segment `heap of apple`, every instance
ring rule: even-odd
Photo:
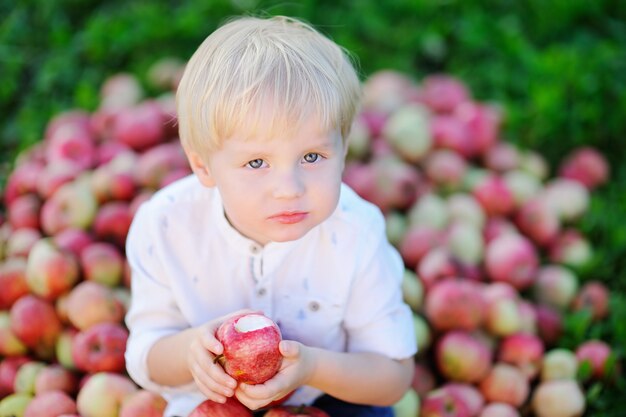
[[[475,101],[462,81],[447,75],[432,75],[418,83],[404,75],[390,70],[377,72],[364,82],[364,102],[351,133],[345,179],[359,194],[379,207],[387,217],[389,238],[402,254],[405,265],[403,296],[412,309],[419,346],[414,384],[395,408],[398,416],[580,416],[585,410],[585,390],[589,381],[611,377],[613,349],[601,340],[588,340],[573,351],[559,346],[565,313],[585,310],[594,321],[604,320],[608,314],[608,289],[598,281],[581,282],[577,275],[593,258],[593,245],[576,226],[587,210],[592,190],[609,180],[609,168],[603,156],[590,146],[573,150],[552,173],[545,159],[537,152],[521,149],[501,139],[504,111],[492,104]],[[2,192],[3,209],[0,218],[0,416],[161,417],[166,400],[135,385],[125,372],[124,353],[128,333],[123,320],[129,301],[130,275],[124,252],[125,237],[137,207],[159,188],[191,173],[177,138],[174,93],[184,63],[166,59],[155,64],[146,78],[161,95],[150,98],[136,76],[124,73],[112,76],[102,85],[100,106],[94,110],[70,109],[51,118],[40,142],[20,154]],[[315,415],[317,410],[283,407],[268,415]],[[214,403],[202,405],[216,415]]]

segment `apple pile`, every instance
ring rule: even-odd
[[[565,313],[586,310],[596,322],[607,318],[609,290],[599,281],[579,282],[578,273],[593,257],[592,245],[575,225],[589,206],[590,193],[609,179],[609,167],[603,156],[590,146],[572,150],[550,178],[550,167],[539,153],[519,148],[500,139],[503,109],[474,99],[462,81],[446,75],[432,75],[417,83],[405,75],[389,70],[373,74],[364,84],[364,104],[352,130],[344,180],[362,196],[377,205],[387,217],[389,240],[399,249],[405,264],[403,296],[412,309],[419,346],[414,385],[396,406],[397,416],[515,416],[532,414],[541,417],[581,415],[585,408],[585,389],[590,381],[611,377],[613,349],[601,340],[588,340],[573,351],[558,346]],[[102,84],[100,104],[96,110],[70,109],[51,118],[39,143],[20,154],[2,192],[0,223],[0,416],[160,417],[166,404],[162,397],[137,387],[125,372],[124,353],[128,333],[123,320],[129,301],[130,274],[124,251],[125,237],[137,207],[161,187],[191,173],[177,138],[174,93],[184,63],[165,58],[150,69],[147,79],[160,95],[150,98],[136,76],[125,73],[113,75]],[[269,415],[289,415],[284,407]]]
[[[432,74],[418,83],[398,72],[386,70],[372,74],[364,84],[364,105],[352,132],[344,180],[362,196],[380,207],[386,217],[389,240],[400,250],[405,266],[402,295],[412,309],[419,348],[413,387],[395,407],[397,416],[416,417],[455,416],[459,417],[498,416],[576,417],[584,414],[586,389],[595,381],[613,377],[616,356],[606,341],[589,339],[572,350],[558,345],[567,313],[588,314],[592,321],[605,320],[608,314],[609,289],[599,281],[581,281],[578,274],[591,264],[593,245],[576,226],[589,207],[591,192],[609,180],[609,164],[598,150],[588,146],[573,149],[553,170],[541,154],[504,141],[500,135],[505,113],[497,104],[477,101],[462,81],[446,74]]]

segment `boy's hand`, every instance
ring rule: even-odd
[[[299,387],[306,384],[313,372],[315,365],[315,355],[313,350],[298,342],[287,340],[282,340],[279,346],[283,359],[281,367],[279,371],[274,377],[262,384],[252,385],[241,383],[234,392],[239,401],[250,409],[255,410],[263,407],[272,402],[280,399],[286,396]]]
[[[234,316],[256,311],[250,310],[240,310],[210,321],[197,328],[196,334],[190,346],[188,356],[188,367],[199,390],[210,400],[217,402],[224,403],[227,397],[231,397],[234,395],[237,382],[225,372],[220,364],[216,362],[215,358],[223,352],[223,345],[216,339],[215,334],[221,323]]]

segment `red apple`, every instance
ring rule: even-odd
[[[527,201],[520,207],[515,216],[515,223],[520,231],[538,245],[542,247],[546,247],[550,245],[558,235],[561,229],[561,223],[556,213],[550,209],[544,200],[540,198],[534,198]]]
[[[465,407],[471,416],[477,416],[485,403],[485,399],[483,395],[475,385],[466,383],[451,382],[447,382],[440,386],[440,389],[458,399]]]
[[[87,372],[122,372],[125,368],[125,363],[124,354],[128,337],[128,332],[121,324],[113,323],[99,323],[79,332],[72,340],[72,358],[76,367],[81,370]]]
[[[22,356],[28,352],[28,348],[14,333],[11,328],[11,322],[9,312],[5,310],[0,310],[0,357]]]
[[[41,226],[43,231],[49,235],[54,235],[65,228],[74,227],[82,229],[86,229],[90,227],[95,216],[98,206],[96,199],[85,180],[79,177],[75,180],[64,184],[56,190],[52,196],[44,202],[41,211]]]
[[[164,178],[171,172],[178,168],[187,167],[188,163],[182,147],[178,141],[159,144],[139,154],[135,168],[135,180],[139,186],[154,190],[158,189]]]
[[[476,329],[481,326],[485,317],[486,310],[486,306],[481,289],[478,284],[470,281],[459,279],[445,279],[432,285],[426,295],[425,302],[425,314],[432,326],[439,331],[444,331],[453,329],[472,330]]]
[[[133,74],[124,72],[120,72],[107,77],[101,86],[100,91],[100,104],[101,108],[121,109],[127,109],[138,103],[144,98],[145,92],[138,78]]]
[[[132,219],[130,214],[129,203],[122,201],[110,201],[101,205],[95,216],[93,223],[93,231],[96,238],[116,244],[121,248],[125,245],[126,238]]]
[[[120,408],[119,417],[162,417],[167,404],[166,400],[160,395],[154,392],[141,389],[126,397],[123,401]]]
[[[118,416],[123,402],[128,397],[137,391],[138,387],[126,376],[118,373],[104,372],[100,372],[90,375],[80,389],[76,399],[78,413],[83,417],[114,417]]]
[[[472,334],[464,331],[456,330],[446,332],[438,341],[435,353],[438,368],[442,375],[450,380],[460,382],[474,383],[483,379],[488,373],[492,365],[491,361],[492,353],[490,348],[483,340]]]
[[[425,104],[435,112],[444,113],[449,113],[454,111],[457,107],[463,103],[471,100],[471,94],[466,85],[459,79],[449,75],[443,74],[432,74],[425,77],[422,82],[419,98]]]
[[[88,281],[82,281],[71,290],[68,296],[67,303],[67,313],[68,319],[78,330],[84,330],[96,324],[105,322],[114,323],[121,322],[125,313],[123,306],[115,296],[112,288],[96,282]]]
[[[81,253],[84,248],[94,241],[93,236],[87,231],[83,229],[71,227],[69,227],[62,230],[53,236],[54,242],[60,249],[73,253],[77,259],[79,258]]]
[[[515,207],[515,202],[513,193],[507,184],[501,176],[494,173],[490,173],[480,180],[472,189],[472,193],[484,209],[488,216],[505,216],[511,213]]]
[[[599,321],[605,318],[609,315],[609,299],[610,295],[609,290],[606,285],[599,281],[587,281],[580,289],[574,298],[571,307],[573,311],[589,310],[594,321]]]
[[[223,346],[223,354],[217,358],[228,374],[238,381],[250,384],[260,384],[273,377],[278,371],[282,362],[282,357],[279,350],[279,343],[281,339],[281,332],[277,325],[269,318],[261,314],[246,314],[231,318],[223,323],[216,332],[216,336]]]
[[[426,176],[440,189],[448,192],[459,188],[461,184],[466,171],[467,165],[466,161],[461,155],[454,151],[449,149],[436,149],[429,153],[425,158],[423,165]]]
[[[612,369],[609,369],[610,360],[612,356],[612,350],[609,344],[601,340],[597,340],[586,340],[575,349],[575,354],[580,366],[589,366],[589,377],[598,380],[603,378],[612,373]]]
[[[61,391],[73,396],[76,392],[78,387],[78,378],[76,374],[70,370],[59,364],[47,364],[44,368],[39,371],[35,379],[34,388],[35,395],[50,391]]]
[[[82,268],[84,279],[100,283],[112,287],[119,285],[122,280],[124,259],[120,250],[114,245],[108,242],[96,241],[85,246],[80,254],[80,264]]]
[[[14,170],[8,176],[3,193],[4,201],[7,207],[19,196],[31,193],[32,194],[37,194],[37,182],[39,177],[45,166],[42,162],[34,161],[29,161],[25,163],[17,164]]]
[[[505,233],[490,241],[487,245],[485,255],[485,268],[488,276],[494,281],[507,282],[519,290],[527,288],[533,284],[539,261],[537,252],[531,242],[526,238],[517,234]]]
[[[275,407],[269,410],[263,414],[263,417],[308,417],[306,416],[315,417],[330,417],[326,412],[314,406],[303,406],[281,406]]]
[[[56,313],[54,306],[49,302],[30,294],[27,294],[16,301],[10,309],[11,328],[15,335],[28,347],[35,350],[41,355],[46,356],[53,352],[56,340],[61,331],[62,327],[61,323]]]
[[[70,252],[61,250],[55,243],[53,238],[49,237],[45,237],[36,242],[29,254],[26,269],[26,280],[31,292],[41,297],[52,301],[71,289],[79,279],[79,267],[78,262],[74,255]]]
[[[530,391],[530,386],[529,381],[518,367],[500,362],[498,362],[492,368],[485,378],[479,382],[479,387],[487,402],[503,402],[519,408],[526,400]]]
[[[40,197],[45,200],[49,198],[63,185],[72,181],[82,172],[82,168],[70,160],[63,160],[45,166],[41,175],[38,179],[37,186],[37,192]]]
[[[160,107],[152,98],[141,102],[118,113],[113,121],[112,130],[113,139],[127,145],[136,151],[141,151],[152,148],[156,145],[162,143],[165,139],[165,116]]]
[[[408,268],[415,268],[427,252],[436,247],[442,246],[444,242],[444,236],[443,231],[424,225],[414,225],[409,227],[405,234],[399,243],[398,248],[405,263]]]
[[[21,297],[29,293],[30,291],[26,278],[26,267],[27,263],[25,259],[16,257],[14,258],[8,258],[0,263],[0,288],[3,288],[0,292],[0,309],[10,309],[13,304]]]
[[[596,149],[592,147],[586,146],[575,149],[566,156],[559,166],[558,171],[560,176],[578,181],[590,189],[597,187],[603,184],[608,180],[610,173],[610,167],[605,157]]]
[[[28,193],[16,197],[7,207],[7,219],[13,230],[24,228],[38,229],[40,226],[39,214],[42,206],[42,201],[36,194]]]
[[[421,399],[429,392],[435,389],[436,384],[435,375],[433,371],[429,366],[424,363],[415,362],[415,370],[411,385],[411,386],[416,392]]]
[[[520,150],[514,145],[507,142],[497,142],[483,154],[482,158],[483,164],[487,169],[500,173],[511,171],[519,167],[520,161]]]
[[[506,337],[501,340],[498,350],[498,359],[499,361],[517,366],[528,379],[532,379],[536,377],[540,370],[544,352],[544,346],[543,342],[539,336],[527,333],[516,333]]]
[[[457,396],[443,389],[439,388],[427,393],[422,400],[419,416],[428,417],[471,417],[472,415],[464,402]]]
[[[5,256],[6,258],[15,257],[21,257],[26,258],[34,245],[42,236],[41,232],[37,229],[31,228],[20,228],[11,232],[6,241]]]
[[[502,112],[496,105],[479,103],[474,101],[465,101],[457,106],[453,114],[461,120],[465,124],[468,135],[469,148],[466,156],[476,156],[481,155],[497,143],[500,131],[500,127],[502,122]]]
[[[95,163],[95,151],[96,147],[94,134],[90,128],[78,123],[66,123],[58,127],[46,137],[46,157],[49,164],[56,164],[68,161],[74,164],[81,170],[92,168]]]
[[[382,115],[388,114],[400,107],[408,101],[408,93],[412,90],[416,88],[415,82],[406,75],[398,71],[386,69],[374,72],[366,79],[363,85],[363,102],[364,112],[368,114],[372,113]],[[379,132],[375,132],[377,137]]]
[[[189,415],[189,417],[252,417],[252,412],[238,401],[236,398],[228,397],[225,403],[218,403],[210,400],[206,400],[198,405]]]
[[[0,361],[0,399],[14,392],[15,380],[19,368],[26,363],[33,360],[27,356],[14,356],[10,357],[7,357]]]
[[[560,338],[563,332],[563,320],[562,313],[554,307],[539,304],[535,306],[535,308],[537,315],[537,327],[538,333],[546,345],[554,345]]]
[[[54,390],[52,391],[47,391],[36,395],[29,403],[24,412],[23,417],[57,417],[62,414],[75,413],[77,412],[76,403],[72,397],[63,391]]]

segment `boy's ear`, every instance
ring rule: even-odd
[[[215,182],[212,175],[209,167],[204,161],[196,152],[189,151],[186,152],[189,163],[192,170],[197,177],[203,185],[207,187],[211,187],[215,186]]]

